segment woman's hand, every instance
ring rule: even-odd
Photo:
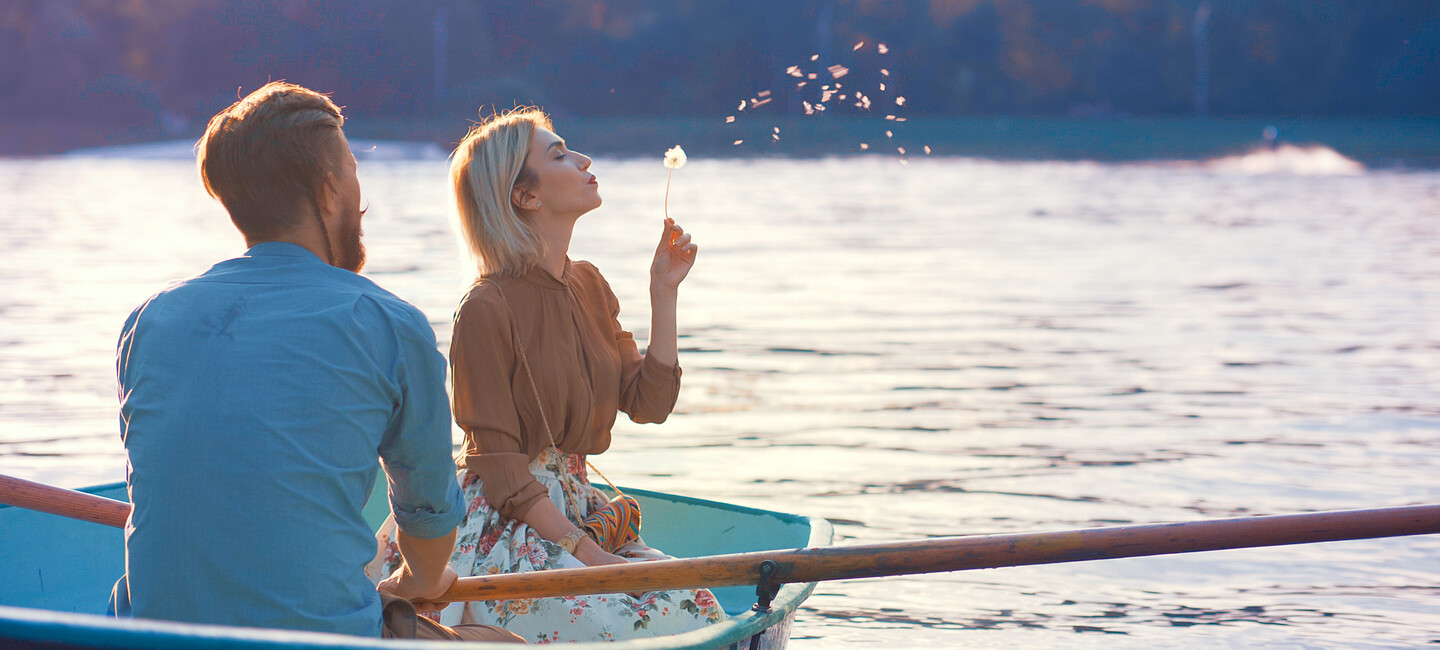
[[[585,536],[576,548],[574,556],[589,567],[617,564],[627,564],[629,560],[605,551],[591,538]]]
[[[390,576],[378,583],[376,591],[409,600],[414,604],[417,610],[422,612],[442,609],[450,603],[437,600],[458,580],[458,575],[451,565],[446,564],[441,574],[434,582],[424,583],[412,573],[408,565],[402,562],[401,566]]]
[[[655,255],[651,270],[651,288],[653,293],[656,289],[674,292],[693,266],[696,258],[697,246],[691,242],[691,236],[687,233],[671,219],[667,218]]]

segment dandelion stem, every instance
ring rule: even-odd
[[[667,179],[663,209],[665,218],[668,219],[668,196],[670,184],[670,180],[673,175],[674,168],[670,168],[667,172]]]

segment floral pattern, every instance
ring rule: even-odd
[[[636,595],[612,594],[454,603],[440,613],[439,622],[449,625],[475,623],[500,626],[534,643],[605,641],[688,632],[721,620],[726,616],[709,589],[650,592]],[[460,525],[451,563],[461,577],[584,567],[583,562],[539,535],[522,522],[503,518],[485,499],[479,477],[462,470],[461,479],[469,512]],[[529,465],[537,480],[549,490],[550,499],[578,526],[591,509],[605,506],[605,495],[589,484],[583,456],[567,454],[553,448],[548,448]],[[395,567],[399,554],[387,524],[381,531],[383,565],[373,573],[377,576],[388,575]],[[642,539],[625,546],[618,554],[636,561],[669,557],[645,545]]]

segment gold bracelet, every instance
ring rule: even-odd
[[[573,555],[579,543],[586,535],[583,528],[578,528],[555,542],[555,543],[567,552]]]

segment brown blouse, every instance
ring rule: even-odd
[[[608,449],[617,411],[624,411],[637,423],[663,422],[672,410],[678,394],[681,373],[678,366],[669,368],[640,354],[631,333],[622,329],[618,321],[619,305],[607,282],[592,264],[568,261],[560,279],[537,267],[521,276],[486,277],[476,283],[462,300],[456,312],[451,347],[454,419],[466,433],[465,465],[482,479],[485,497],[505,518],[518,519],[549,492],[531,476],[527,464],[551,444],[540,410],[541,404],[551,433],[562,452],[595,455]],[[535,381],[534,391],[518,350],[522,344]]]

